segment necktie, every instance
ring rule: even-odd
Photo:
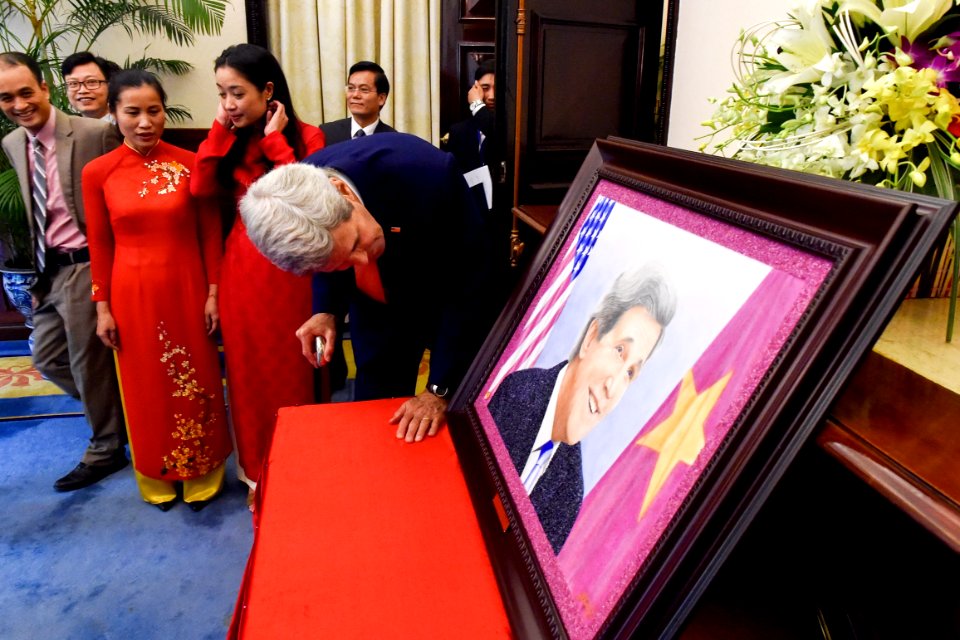
[[[523,480],[523,484],[528,495],[531,493],[545,470],[547,462],[549,458],[549,454],[555,444],[551,441],[549,441],[539,448],[539,454],[535,463],[527,477]]]
[[[33,153],[32,192],[34,220],[36,224],[36,245],[35,249],[37,272],[42,273],[45,267],[45,238],[47,203],[47,181],[44,148],[39,139],[34,139],[33,146]]]
[[[356,138],[360,138],[366,136],[366,134],[364,130],[363,129],[359,129],[353,136],[356,140]]]

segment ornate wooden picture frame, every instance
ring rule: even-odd
[[[652,145],[613,139],[597,142],[578,174],[523,281],[494,328],[450,407],[449,421],[511,622],[517,637],[602,638],[674,634],[780,476],[892,314],[924,256],[947,227],[957,203],[783,171]]]

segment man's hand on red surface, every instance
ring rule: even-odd
[[[448,403],[445,399],[426,391],[405,402],[395,413],[390,420],[390,424],[398,424],[396,435],[398,439],[403,439],[408,443],[421,441],[426,436],[435,436],[445,422],[445,416]]]

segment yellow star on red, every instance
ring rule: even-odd
[[[704,425],[731,376],[733,372],[729,372],[702,393],[697,392],[692,369],[684,375],[674,410],[671,415],[649,432],[641,436],[635,444],[657,451],[659,455],[638,516],[638,520],[642,518],[677,464],[684,463],[691,466],[705,445]]]

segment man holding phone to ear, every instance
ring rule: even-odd
[[[444,420],[447,404],[476,354],[492,319],[489,231],[453,157],[414,136],[390,132],[326,148],[295,165],[280,166],[253,184],[239,205],[250,238],[262,254],[280,268],[297,273],[314,273],[314,314],[297,331],[303,354],[314,366],[318,361],[318,337],[323,339],[322,364],[330,361],[336,346],[336,314],[350,312],[353,349],[357,366],[355,400],[408,396],[414,394],[423,350],[430,349],[430,371],[427,390],[402,404],[390,421],[397,425],[396,436],[411,443],[436,434]]]

